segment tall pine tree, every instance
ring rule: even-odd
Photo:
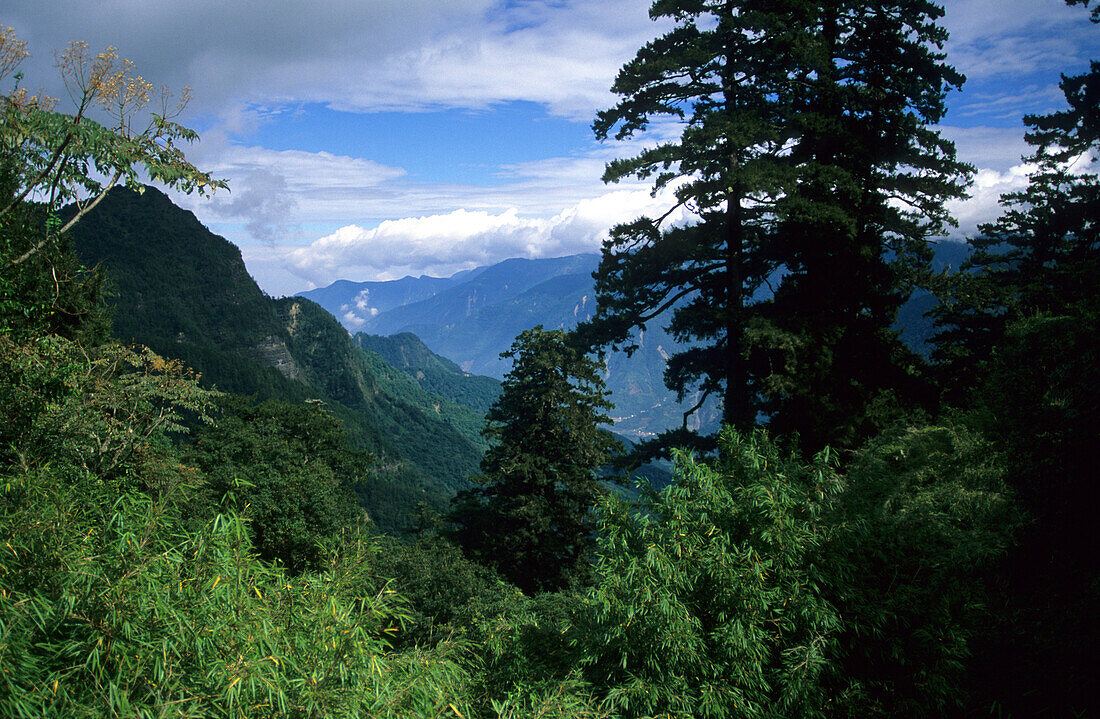
[[[478,486],[458,496],[452,516],[455,526],[452,535],[472,557],[495,568],[516,585],[528,592],[558,589],[568,584],[585,566],[592,539],[593,524],[590,514],[603,490],[596,477],[596,470],[606,463],[619,444],[601,424],[610,423],[600,365],[571,344],[562,330],[545,331],[539,326],[519,334],[509,351],[501,356],[513,360],[513,368],[504,379],[501,395],[490,411],[483,433],[492,443],[481,464],[482,474],[472,479]]]
[[[898,309],[928,268],[932,253],[926,239],[943,234],[952,221],[943,205],[946,199],[961,197],[970,168],[956,160],[954,146],[930,127],[943,119],[945,91],[962,85],[963,77],[947,64],[941,49],[948,33],[936,24],[944,11],[930,1],[820,3],[812,42],[812,66],[799,84],[790,120],[798,140],[789,153],[797,184],[776,202],[780,222],[772,244],[773,261],[788,271],[771,302],[760,306],[761,341],[750,349],[766,411],[776,432],[798,431],[811,449],[827,443],[849,447],[875,431],[875,413],[906,408],[933,394],[921,376],[921,360],[904,346],[892,328]]]
[[[1039,313],[1072,314],[1094,298],[1100,273],[1100,185],[1095,167],[1100,155],[1100,61],[1093,60],[1087,73],[1062,77],[1061,86],[1068,107],[1050,114],[1025,116],[1024,122],[1028,129],[1024,139],[1035,150],[1025,159],[1035,167],[1024,190],[1002,196],[1003,215],[994,222],[981,226],[981,234],[969,241],[974,250],[962,273],[950,278],[943,304],[935,311],[940,329],[934,356],[944,368],[950,397],[959,399],[980,380],[1011,322]],[[1100,7],[1092,7],[1093,22],[1100,22]],[[1086,4],[1083,0],[1067,0],[1067,4]]]
[[[676,198],[669,214],[617,226],[606,243],[596,279],[600,310],[591,327],[597,341],[627,346],[630,331],[673,307],[672,333],[690,346],[670,359],[665,381],[682,396],[692,389],[723,397],[725,422],[746,426],[764,409],[784,429],[801,431],[809,444],[853,439],[850,417],[862,415],[873,398],[906,374],[907,357],[889,328],[906,289],[905,280],[930,258],[922,243],[949,222],[942,203],[961,194],[968,167],[956,161],[953,146],[928,127],[941,118],[945,91],[963,81],[939,52],[947,34],[936,23],[943,11],[933,3],[916,0],[883,3],[782,0],[701,1],[658,0],[650,16],[675,22],[673,30],[646,45],[621,71],[612,89],[623,98],[593,125],[599,138],[633,136],[659,120],[682,124],[680,138],[608,165],[605,181],[654,177],[654,190],[670,189]],[[668,226],[667,218],[680,207],[696,215],[687,225]],[[761,298],[778,283],[774,300]]]

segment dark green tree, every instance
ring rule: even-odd
[[[956,160],[955,147],[932,128],[944,117],[946,91],[961,86],[965,78],[945,63],[946,30],[936,24],[944,10],[925,0],[889,2],[818,2],[811,65],[794,94],[793,113],[787,121],[796,127],[790,158],[797,184],[776,203],[780,223],[772,243],[772,260],[787,272],[770,303],[762,303],[752,330],[752,374],[760,378],[762,405],[776,433],[799,432],[806,447],[853,446],[877,431],[884,411],[903,411],[934,395],[922,371],[922,361],[904,346],[892,328],[900,307],[927,272],[932,254],[927,238],[943,234],[952,221],[944,206],[945,200],[961,197],[972,168]]]
[[[66,236],[61,238],[20,265],[8,265],[7,259],[16,256],[43,239],[46,233],[47,213],[43,205],[24,201],[19,207],[0,217],[0,275],[0,333],[20,341],[37,334],[54,334],[90,344],[99,344],[110,331],[110,313],[103,300],[107,287],[105,275],[97,270],[89,270],[81,265]],[[13,196],[9,176],[0,159],[0,202]]]
[[[57,68],[71,104],[60,112],[58,99],[26,91],[18,68],[30,52],[11,27],[0,27],[0,83],[10,84],[0,94],[0,333],[46,332],[93,341],[102,340],[108,326],[101,302],[103,283],[100,273],[83,269],[73,255],[64,233],[103,199],[112,186],[123,183],[140,190],[139,175],[185,192],[209,192],[227,185],[195,167],[185,157],[180,144],[198,139],[193,131],[174,122],[189,100],[186,90],[173,108],[167,89],[158,92],[111,48],[92,56],[85,43],[75,42],[57,56]],[[68,204],[64,218],[60,211]]]
[[[654,191],[669,190],[675,198],[667,214],[619,225],[606,242],[596,280],[600,310],[588,330],[596,343],[626,345],[630,331],[672,308],[671,332],[690,345],[669,360],[665,382],[682,396],[690,389],[723,397],[725,421],[744,427],[764,408],[782,428],[802,431],[815,446],[829,439],[852,440],[844,425],[905,370],[908,361],[889,329],[905,291],[904,279],[929,258],[921,242],[948,223],[943,200],[961,195],[966,166],[955,161],[953,146],[928,127],[942,116],[944,92],[963,81],[939,52],[947,34],[935,24],[943,9],[921,0],[884,3],[787,1],[699,2],[660,0],[650,8],[653,19],[672,19],[675,28],[645,46],[620,72],[612,89],[623,98],[595,119],[596,137],[630,138],[658,122],[679,122],[683,128],[679,138],[609,164],[603,179],[654,178]],[[695,219],[670,226],[668,218],[685,208]],[[760,300],[773,289],[775,301]]]
[[[186,457],[204,473],[210,490],[209,505],[218,507],[225,493],[233,491],[242,507],[247,505],[254,544],[263,559],[281,561],[291,572],[317,567],[323,554],[320,544],[356,522],[361,516],[353,490],[362,480],[371,459],[368,454],[350,449],[340,421],[320,407],[271,401],[255,404],[244,398],[229,394],[220,400],[221,413],[215,425],[198,427]]]
[[[452,513],[454,538],[475,558],[493,567],[526,592],[563,588],[583,568],[588,556],[592,527],[590,513],[603,491],[596,474],[619,445],[601,425],[609,423],[601,365],[572,344],[561,330],[544,331],[540,325],[519,335],[508,352],[501,355],[514,363],[504,380],[500,397],[489,412],[484,434],[492,444],[481,464],[482,474],[472,479],[480,486],[459,495]]]
[[[1003,214],[969,242],[975,249],[962,274],[945,279],[942,303],[936,314],[939,331],[935,353],[948,401],[969,408],[972,420],[1006,458],[1007,477],[1032,521],[1002,571],[1009,592],[1003,619],[987,647],[989,684],[1004,710],[1015,716],[1088,715],[1097,711],[1095,693],[1085,689],[1099,681],[1091,652],[1097,641],[1097,623],[1090,620],[1100,587],[1092,513],[1096,491],[1094,445],[1100,430],[1097,323],[1100,317],[1097,289],[1100,285],[1100,186],[1095,169],[1100,152],[1100,62],[1092,61],[1087,72],[1061,79],[1066,108],[1049,114],[1025,116],[1026,139],[1033,151],[1026,159],[1035,166],[1025,189],[1002,197]],[[1091,9],[1093,22],[1100,22],[1095,3],[1067,0]]]
[[[981,234],[969,241],[975,250],[959,275],[949,277],[943,303],[935,314],[940,328],[934,358],[943,366],[949,396],[957,402],[985,375],[1011,322],[1039,313],[1071,314],[1094,298],[1100,277],[1100,182],[1094,169],[1100,152],[1100,62],[1091,61],[1089,73],[1062,77],[1061,86],[1068,108],[1045,115],[1028,115],[1023,120],[1028,129],[1024,139],[1035,149],[1026,159],[1036,167],[1024,190],[1002,196],[1003,215],[994,222],[981,226]],[[1100,22],[1096,8],[1092,9],[1095,22]]]
[[[935,356],[944,368],[950,398],[984,411],[986,430],[1010,451],[1014,479],[1028,507],[1062,534],[1089,523],[1083,512],[1093,485],[1090,438],[1097,435],[1095,372],[1091,369],[1100,283],[1100,182],[1095,171],[1100,153],[1100,62],[1092,61],[1088,73],[1062,77],[1061,86],[1068,107],[1050,114],[1025,116],[1026,140],[1034,150],[1027,160],[1036,167],[1025,189],[1002,197],[1003,216],[981,228],[981,234],[969,241],[975,249],[961,274],[950,278],[945,301],[936,313],[940,329]]]

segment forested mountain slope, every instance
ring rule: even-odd
[[[387,336],[358,333],[353,336],[353,342],[363,350],[376,353],[391,365],[411,376],[423,389],[470,408],[482,415],[486,414],[500,392],[500,381],[491,377],[471,374],[464,371],[452,361],[433,352],[413,333],[403,333]]]
[[[113,285],[114,334],[123,341],[139,342],[168,357],[179,358],[201,373],[204,383],[224,391],[296,402],[317,398],[342,420],[353,445],[377,455],[372,479],[362,491],[367,510],[381,527],[394,528],[408,523],[419,501],[439,506],[475,472],[483,450],[482,413],[429,392],[373,352],[358,348],[340,325],[319,306],[303,298],[272,299],[264,295],[246,271],[238,249],[202,226],[191,213],[174,206],[165,195],[149,187],[141,194],[121,188],[115,190],[73,230],[73,239],[83,261],[103,266]]]

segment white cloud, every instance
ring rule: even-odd
[[[379,314],[379,309],[369,305],[369,298],[370,294],[369,289],[363,289],[353,298],[352,302],[342,305],[340,309],[342,321],[346,326],[350,325],[355,329],[361,328],[365,325],[367,317],[373,317]]]
[[[192,211],[212,228],[243,247],[257,240],[283,245],[307,243],[338,228],[354,224],[368,228],[394,219],[395,212],[406,218],[445,216],[461,208],[469,212],[497,216],[511,209],[524,218],[549,220],[560,211],[604,196],[619,190],[648,198],[649,183],[628,180],[608,187],[600,180],[607,160],[633,154],[669,135],[671,127],[657,126],[656,135],[628,142],[612,142],[569,157],[554,157],[499,167],[496,173],[501,182],[488,185],[429,183],[410,176],[404,170],[362,159],[322,152],[282,151],[233,145],[217,133],[201,147],[193,161],[230,181],[231,192],[216,192],[212,199],[171,193],[174,201]]]
[[[292,150],[277,151],[259,147],[242,147],[216,138],[201,148],[192,160],[217,177],[229,181],[230,191],[217,191],[207,198],[171,192],[172,199],[210,224],[235,223],[244,232],[228,233],[230,239],[244,246],[254,239],[269,243],[307,240],[302,224],[342,224],[363,218],[363,207],[373,205],[377,210],[397,197],[392,184],[405,176],[405,170],[367,160],[329,153]]]
[[[454,272],[516,256],[549,257],[597,250],[611,225],[648,213],[662,212],[672,204],[668,196],[651,198],[649,184],[636,182],[605,186],[598,180],[606,158],[638,149],[614,143],[587,155],[516,164],[502,170],[509,182],[493,187],[418,185],[391,169],[391,178],[374,186],[375,176],[366,172],[359,191],[331,201],[327,218],[347,218],[346,222],[301,247],[287,241],[266,250],[244,247],[245,260],[268,292],[280,294],[328,284],[337,279],[370,280],[396,279],[406,274],[446,276]],[[952,236],[972,235],[979,223],[990,221],[999,214],[999,195],[1025,186],[1027,169],[1019,159],[1027,150],[1020,129],[941,127],[944,135],[957,142],[960,158],[980,165],[970,199],[949,205],[961,226]],[[354,221],[358,217],[381,216],[392,208],[425,207],[422,214],[381,221],[373,226]],[[360,306],[346,308],[361,318],[370,307],[366,296]],[[306,194],[298,203],[318,213]],[[316,158],[309,161],[323,164],[328,160]]]
[[[1057,85],[1060,73],[1072,74],[1085,71],[1096,47],[1096,28],[1089,21],[1088,13],[1080,7],[1067,7],[1064,0],[953,0],[945,4],[944,25],[951,34],[946,49],[949,62],[966,75],[967,81],[961,94],[953,94],[949,100],[952,108],[948,118],[951,122],[1018,123],[1024,113],[1046,113],[1063,105],[1062,95]]]
[[[358,329],[362,328],[366,321],[365,319],[357,315],[352,311],[347,311],[341,317],[341,322],[346,326],[350,325],[354,329]]]
[[[1034,170],[1033,166],[1025,164],[1018,164],[1005,171],[982,169],[975,174],[968,199],[949,202],[948,207],[959,223],[959,227],[951,233],[953,237],[960,239],[976,235],[979,224],[990,222],[1002,213],[998,202],[1003,194],[1020,190],[1026,187],[1028,174]]]
[[[341,277],[359,280],[396,278],[408,273],[425,273],[440,276],[513,257],[550,257],[597,251],[613,225],[644,214],[667,209],[672,199],[666,194],[653,199],[646,189],[612,190],[594,198],[584,199],[548,218],[525,215],[513,207],[502,212],[455,210],[449,213],[385,221],[370,230],[351,224],[306,246],[246,254],[268,265],[274,262],[284,271],[300,277],[302,284],[325,285]],[[370,311],[369,296],[361,297],[347,310],[361,315]]]

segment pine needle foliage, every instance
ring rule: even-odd
[[[669,359],[665,383],[682,398],[692,391],[722,399],[725,422],[746,429],[762,409],[781,432],[799,432],[805,447],[854,446],[872,430],[862,416],[879,395],[893,390],[908,403],[920,397],[919,361],[905,351],[890,327],[915,278],[926,270],[931,254],[924,241],[952,223],[944,201],[963,196],[970,168],[956,159],[954,147],[933,128],[943,118],[946,91],[960,86],[964,78],[945,62],[941,7],[926,0],[817,2],[810,0],[657,0],[649,13],[672,29],[644,46],[621,70],[611,90],[621,97],[615,106],[598,114],[593,126],[598,139],[638,137],[649,130],[670,135],[635,156],[609,162],[603,179],[613,183],[629,177],[652,181],[654,194],[668,200],[667,212],[617,225],[610,233],[595,277],[599,311],[586,330],[594,344],[632,349],[632,331],[671,309],[670,332],[684,345]]]
[[[564,332],[536,327],[520,334],[508,352],[501,354],[515,363],[503,382],[501,395],[490,410],[483,434],[492,443],[481,463],[482,474],[471,479],[480,486],[459,495],[452,517],[457,525],[453,535],[472,556],[489,565],[526,592],[561,589],[584,571],[591,539],[591,511],[604,491],[595,474],[619,445],[602,425],[610,423],[601,365],[572,344]]]

